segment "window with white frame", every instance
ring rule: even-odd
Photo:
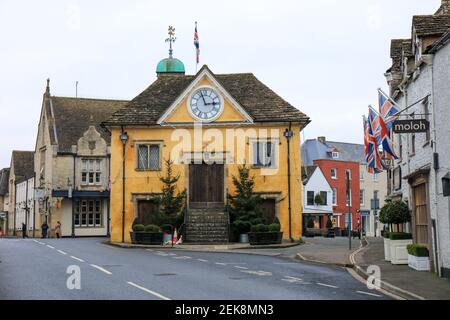
[[[333,153],[332,151],[332,158],[334,159],[338,159],[339,157],[339,152],[334,151]]]
[[[346,172],[348,175],[349,180],[351,180],[351,170],[346,170]]]
[[[373,176],[373,181],[377,182],[378,180],[378,173],[375,173],[374,171]]]
[[[336,188],[332,188],[332,205],[337,205],[337,190]]]
[[[360,190],[360,204],[362,207],[365,203],[365,192],[364,190]]]
[[[361,168],[360,173],[360,181],[364,181],[365,179],[365,171],[367,170],[366,166],[365,166]]]
[[[307,191],[307,205],[311,206],[314,205],[314,201],[315,195],[314,191]]]
[[[160,144],[140,144],[138,147],[138,159],[137,168],[140,170],[152,170],[156,171],[161,170],[160,153]]]
[[[276,168],[276,143],[273,141],[267,140],[269,141],[256,141],[252,142],[253,152],[253,166],[259,167],[272,168]]]
[[[85,159],[87,160],[82,160],[82,184],[85,185],[97,185],[101,184],[101,178],[102,172],[101,168],[102,160],[96,159],[88,159],[90,160]]]
[[[102,201],[94,199],[95,200],[77,200],[75,204],[74,211],[74,223],[75,227],[83,228],[92,227],[102,227]]]
[[[335,180],[337,179],[337,169],[333,168],[331,170],[331,178]]]

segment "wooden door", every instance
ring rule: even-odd
[[[189,172],[189,192],[190,208],[215,208],[224,206],[224,166],[220,164],[207,164],[196,164],[190,165]]]
[[[427,199],[426,184],[422,184],[417,186],[413,188],[414,196],[414,206],[415,230],[416,242],[423,244],[428,245],[429,241],[428,228],[429,223],[428,218],[428,210]]]
[[[151,201],[138,201],[138,222],[141,224],[145,225],[154,224],[154,219],[155,215],[158,211],[158,205],[156,201],[155,201],[149,200]]]
[[[263,215],[263,218],[266,224],[270,224],[274,223],[276,213],[275,209],[276,201],[275,199],[263,199],[261,202],[262,211]]]

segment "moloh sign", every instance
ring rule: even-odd
[[[427,132],[430,127],[430,122],[424,119],[420,119],[418,120],[398,120],[394,122],[393,127],[393,132],[396,133],[420,133]]]

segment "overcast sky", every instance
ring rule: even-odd
[[[34,1],[0,0],[0,168],[9,166],[11,150],[34,150],[40,109],[47,78],[51,78],[51,94],[58,96],[75,96],[75,82],[79,80],[79,97],[132,99],[156,79],[155,69],[157,62],[168,55],[165,42],[167,27],[172,24],[176,29],[178,39],[174,48],[174,55],[185,63],[187,74],[195,73],[195,52],[193,42],[194,22],[198,21],[201,51],[201,63],[209,66],[214,73],[251,72],[285,99],[312,118],[312,122],[304,132],[306,139],[324,135],[330,140],[362,143],[362,115],[370,104],[376,104],[378,87],[387,87],[383,72],[390,66],[389,49],[391,38],[410,37],[412,15],[434,13],[440,5],[440,0],[294,0],[290,1],[278,0],[176,1],[110,1]]]

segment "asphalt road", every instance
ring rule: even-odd
[[[345,269],[311,264],[275,257],[234,253],[215,253],[166,250],[127,249],[109,246],[102,243],[103,239],[0,239],[0,299],[102,299],[123,300],[128,299],[215,300],[315,300],[319,299],[382,300],[390,298],[377,291],[368,290],[366,286],[353,278]],[[68,289],[67,282],[72,273],[67,272],[70,266],[79,266],[81,289]]]

